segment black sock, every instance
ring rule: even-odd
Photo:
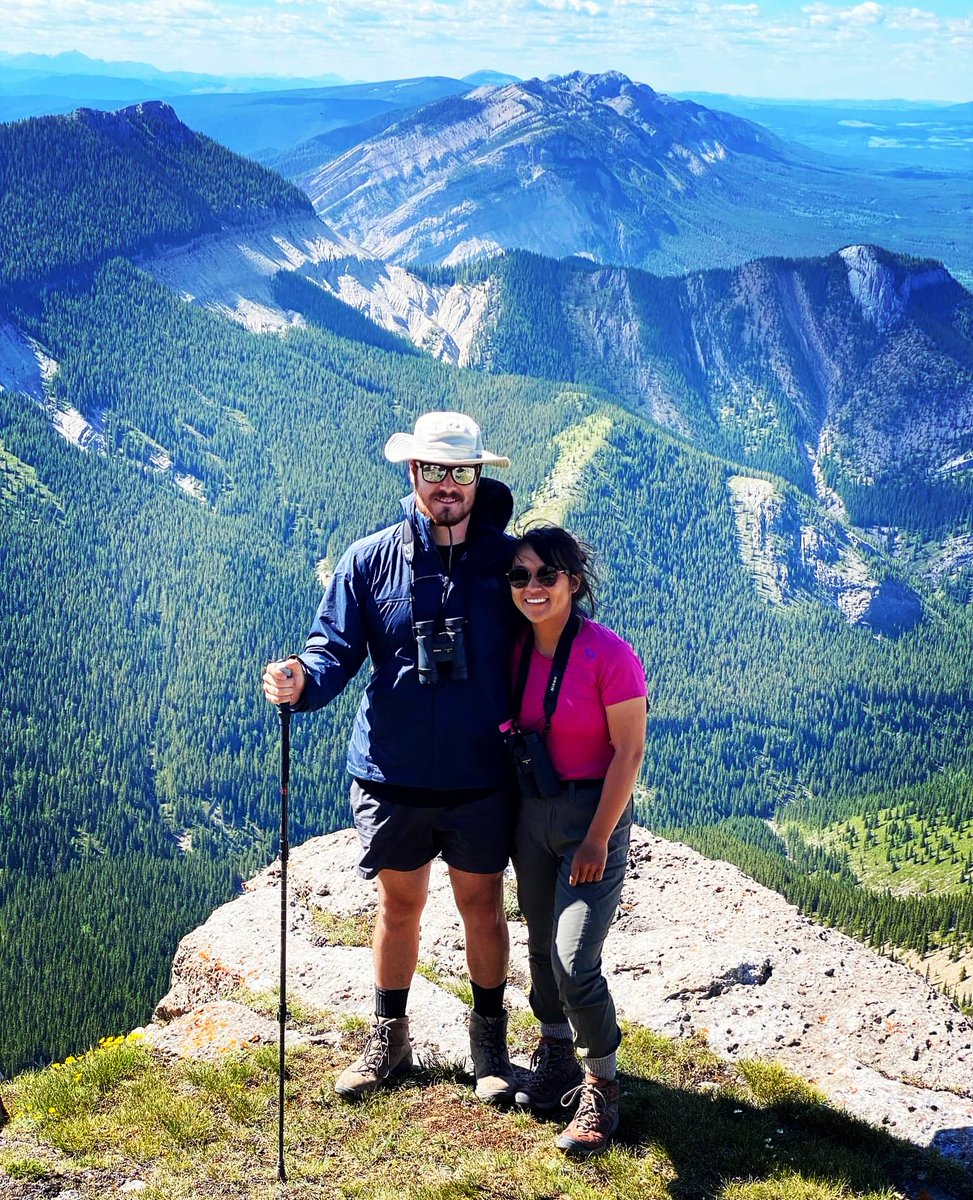
[[[506,980],[495,987],[484,988],[471,980],[471,985],[473,997],[473,1011],[484,1017],[495,1018],[504,1015],[504,995],[506,984]]]
[[[410,988],[398,989],[385,989],[375,986],[375,1012],[377,1017],[393,1019],[405,1017],[406,1013],[409,993]]]

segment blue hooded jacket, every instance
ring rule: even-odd
[[[513,541],[502,532],[514,507],[508,487],[493,478],[481,477],[467,533],[466,550],[447,576],[427,518],[418,510],[412,493],[401,502],[414,533],[412,570],[404,554],[402,521],[354,543],[341,558],[322,601],[300,658],[308,677],[297,711],[311,711],[326,705],[347,685],[370,654],[372,670],[354,722],[347,758],[348,773],[360,779],[434,791],[501,786],[507,779],[507,760],[498,729],[509,709],[509,659],[515,624],[515,611],[504,574],[510,565]],[[435,685],[420,683],[412,617],[418,620],[464,615],[468,679],[455,681],[447,667]]]

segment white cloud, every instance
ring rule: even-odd
[[[568,12],[583,13],[590,16],[598,15],[601,11],[601,7],[592,0],[535,0],[539,7],[560,12]]]
[[[882,6],[872,0],[867,1],[851,8],[837,8],[821,3],[805,6],[801,11],[809,16],[812,26],[865,26],[877,24],[885,18]]]
[[[936,13],[924,10],[916,7],[910,8],[899,8],[891,11],[887,19],[889,28],[916,31],[937,31],[941,26],[940,19]]]
[[[662,90],[721,90],[749,94],[809,96],[847,94],[879,96],[893,94],[968,99],[969,67],[963,53],[973,42],[973,18],[956,18],[956,0],[919,0],[919,4],[815,0],[795,7],[771,0],[411,0],[0,0],[4,50],[50,52],[78,49],[96,58],[138,58],[163,68],[230,73],[317,74],[336,72],[348,78],[391,78],[408,74],[464,74],[484,66],[528,75],[617,68]]]
[[[946,26],[949,36],[950,45],[960,47],[973,47],[973,17],[966,18],[947,21]]]

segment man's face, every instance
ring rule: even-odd
[[[446,474],[440,482],[430,484],[424,480],[421,469],[423,465],[438,465],[434,464],[421,464],[413,461],[410,466],[414,490],[420,511],[430,519],[434,525],[452,527],[458,525],[469,517],[474,503],[479,476],[479,468],[473,481],[465,485],[457,484],[450,470],[444,466],[439,469],[446,469]]]

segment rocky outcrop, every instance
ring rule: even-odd
[[[865,556],[861,542],[857,544],[840,524],[828,520],[810,521],[793,494],[784,494],[771,481],[749,476],[732,476],[728,481],[735,512],[741,559],[751,572],[757,592],[770,604],[783,605],[810,598],[838,609],[850,623],[864,625],[884,634],[896,634],[914,627],[922,617],[922,600],[912,588],[897,578],[876,578]]]
[[[25,334],[11,321],[0,314],[0,389],[26,394],[38,401],[43,401],[47,393],[47,383],[57,365],[36,341]]]
[[[200,1005],[174,1018],[164,1025],[153,1025],[148,1032],[147,1041],[161,1057],[171,1059],[185,1057],[206,1060],[217,1060],[226,1053],[274,1042],[279,1036],[279,1023],[234,1001],[217,1000]],[[300,1041],[297,1035],[288,1033],[284,1038],[287,1045]]]
[[[952,281],[942,264],[931,264],[923,269],[908,270],[874,246],[848,246],[839,252],[847,268],[849,288],[864,317],[882,333],[904,316],[912,296],[925,288],[945,285]]]
[[[474,285],[431,286],[402,268],[388,265],[339,236],[311,213],[290,213],[276,216],[244,229],[225,229],[155,254],[139,264],[183,299],[227,316],[255,332],[278,332],[305,321],[301,313],[282,307],[274,292],[273,278],[280,271],[292,271],[324,289],[386,330],[403,336],[434,357],[463,366],[467,365],[471,342],[486,313],[491,293],[490,281]]]
[[[703,1034],[715,1050],[731,1059],[759,1056],[779,1061],[812,1082],[838,1106],[921,1144],[934,1144],[973,1166],[973,1025],[910,969],[880,957],[838,932],[815,925],[775,893],[760,886],[729,864],[706,859],[681,844],[667,842],[637,828],[633,833],[629,875],[605,952],[605,970],[622,1017],[674,1037]],[[309,841],[291,852],[287,994],[334,1028],[346,1014],[368,1015],[372,1000],[372,959],[361,930],[375,907],[375,887],[356,876],[357,838],[351,830]],[[199,1035],[215,1002],[271,994],[278,983],[279,863],[247,883],[245,892],[182,940],[175,959],[170,990],[157,1007],[149,1043],[167,1043],[168,1052],[200,1053]],[[420,1055],[466,1060],[466,1007],[440,982],[465,974],[462,934],[442,864],[435,863],[419,952],[425,971],[414,979],[411,1003],[413,1032]],[[526,1007],[527,968],[524,925],[513,920],[510,1000],[514,1007]],[[188,1042],[166,1034],[176,1021],[190,1025]]]
[[[285,328],[295,322],[295,314],[283,311],[274,299],[270,280],[279,270],[295,270],[310,274],[323,265],[354,252],[352,248],[310,213],[288,213],[254,224],[245,229],[221,230],[164,250],[140,261],[139,265],[183,299],[221,313],[259,333]]]

